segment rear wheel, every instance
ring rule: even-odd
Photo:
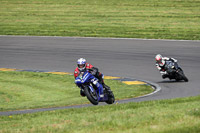
[[[115,102],[115,98],[113,93],[114,92],[110,91],[106,93],[108,93],[108,100],[105,102],[108,104],[113,104]]]
[[[184,75],[183,71],[179,71],[179,74],[185,82],[188,82],[189,81],[187,77]]]
[[[85,94],[87,97],[87,98],[92,104],[97,105],[98,105],[99,101],[98,103],[98,97],[95,90],[94,91],[93,93],[90,88],[87,86],[84,87],[85,93]]]

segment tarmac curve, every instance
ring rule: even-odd
[[[165,40],[143,39],[131,39],[123,38],[119,39],[115,38],[90,38],[68,37],[47,37],[25,36],[0,36],[0,68],[17,68],[21,69],[57,71],[72,72],[76,66],[76,60],[81,57],[86,58],[88,62],[99,68],[105,75],[108,75],[120,77],[129,77],[129,79],[135,79],[145,81],[152,85],[156,88],[155,93],[142,97],[118,101],[119,103],[134,102],[153,100],[168,99],[181,97],[196,96],[200,94],[200,76],[199,78],[200,73],[199,69],[200,63],[200,41],[178,40]],[[189,82],[178,82],[170,81],[167,79],[163,80],[160,75],[155,66],[155,62],[154,57],[158,52],[164,56],[173,57],[178,59],[179,64],[183,69],[186,75],[189,79]],[[92,106],[92,104],[86,104],[82,105],[77,105],[64,107],[27,110],[4,112],[0,112],[0,115],[8,115],[30,113],[53,110],[71,108],[78,108]],[[105,105],[104,103],[99,105]]]

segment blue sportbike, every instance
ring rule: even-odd
[[[75,79],[75,82],[78,87],[82,90],[87,97],[87,98],[92,104],[97,105],[98,105],[99,102],[106,102],[108,104],[113,104],[115,102],[115,98],[113,93],[111,92],[113,91],[109,91],[104,88],[103,88],[102,84],[99,83],[97,78],[90,73],[86,70],[81,72],[80,72],[79,76]]]

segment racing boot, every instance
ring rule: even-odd
[[[165,74],[163,75],[162,76],[163,80],[164,79],[170,76],[167,75],[169,74]]]
[[[101,83],[102,85],[105,90],[105,91],[110,92],[111,91],[110,87],[105,84],[103,78],[103,74],[101,73],[102,74],[98,76],[99,81],[100,85]]]
[[[80,94],[83,98],[84,97],[86,96],[83,89],[80,89]]]
[[[103,89],[104,87],[107,92],[111,92],[111,90],[109,86],[108,86],[104,83],[102,83],[103,87]]]

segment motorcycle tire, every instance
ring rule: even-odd
[[[95,91],[94,94],[87,85],[86,87],[85,85],[84,89],[85,91],[85,95],[86,95],[88,100],[94,105],[98,105],[99,101],[98,102],[98,97]]]
[[[189,81],[187,77],[184,75],[183,71],[180,71],[179,74],[185,82],[188,82]]]
[[[115,102],[115,98],[113,93],[112,92],[111,90],[109,93],[108,91],[108,100],[105,102],[108,104],[113,104]]]

